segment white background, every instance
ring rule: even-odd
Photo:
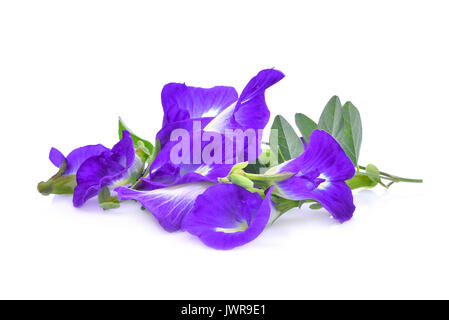
[[[0,1],[0,95],[1,121],[0,298],[183,298],[187,299],[408,298],[449,298],[449,221],[447,204],[449,35],[448,1],[390,1],[383,1],[123,1]],[[101,143],[111,147],[117,140],[117,119],[119,114],[137,134],[152,140],[162,121],[160,90],[165,83],[175,81],[197,86],[232,85],[241,91],[249,79],[262,69],[273,67],[283,70],[287,77],[267,91],[267,101],[273,115],[280,113],[292,121],[297,111],[317,119],[328,98],[335,94],[354,103],[361,111],[364,130],[361,164],[374,163],[382,170],[400,175],[426,179],[423,185],[399,184],[386,191],[380,187],[355,194],[357,209],[352,220],[344,224],[337,223],[324,211],[291,211],[252,243],[229,252],[213,251],[186,233],[166,233],[151,216],[129,202],[116,211],[103,212],[93,199],[80,209],[73,208],[69,197],[43,197],[36,190],[36,183],[49,177],[56,171],[47,158],[50,147],[56,146],[66,153],[81,145]]]

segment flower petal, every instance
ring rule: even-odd
[[[342,223],[352,218],[353,214],[355,210],[355,206],[353,203],[353,198],[352,191],[345,182],[332,182],[322,189],[320,187],[312,192],[311,198],[317,200],[326,210],[330,212],[333,217],[337,220]]]
[[[132,175],[143,168],[140,158],[135,156],[133,142],[131,136],[128,131],[123,131],[123,137],[111,150],[107,150],[97,156],[91,157],[85,161],[79,168],[77,172],[77,185],[74,191],[73,201],[74,207],[80,207],[90,198],[98,194],[99,190],[106,186],[110,186],[114,184],[124,184],[128,183]]]
[[[162,148],[170,141],[170,137],[173,131],[177,129],[183,129],[192,132],[194,127],[194,123],[196,122],[200,124],[200,128],[206,127],[209,122],[214,118],[210,117],[206,117],[204,118],[196,118],[190,119],[169,123],[163,126],[163,128],[157,133],[156,137],[160,142]]]
[[[118,200],[135,200],[139,202],[150,212],[156,217],[162,227],[167,231],[172,232],[180,229],[182,221],[186,215],[190,213],[197,197],[213,184],[208,182],[199,182],[197,183],[193,183],[174,186],[147,191],[140,191],[134,190],[124,187],[119,187],[115,189],[118,195]]]
[[[66,159],[64,155],[57,149],[56,148],[52,148],[50,151],[49,156],[50,161],[58,168],[60,168],[62,164]]]
[[[100,144],[96,145],[89,145],[78,148],[73,150],[66,158],[58,149],[54,148],[51,149],[49,156],[50,161],[57,167],[59,168],[66,159],[67,165],[64,175],[75,174],[79,168],[83,163],[85,161],[91,157],[99,155],[103,152],[108,150],[107,148]]]
[[[355,209],[353,202],[352,191],[344,181],[353,177],[355,170],[350,158],[345,153],[336,140],[329,134],[322,130],[314,130],[311,135],[309,143],[304,153],[298,157],[269,170],[267,174],[274,174],[280,172],[291,172],[295,175],[286,180],[275,183],[278,191],[284,197],[291,200],[301,200],[312,199],[317,201],[331,213],[338,221],[343,222],[351,218]]]
[[[237,92],[233,87],[219,86],[211,88],[203,88],[191,87],[178,83],[169,83],[163,87],[161,96],[164,113],[163,127],[167,124],[192,118],[214,117],[237,100],[238,96]]]
[[[261,70],[254,78],[252,78],[244,89],[237,102],[236,105],[230,107],[225,110],[216,117],[207,125],[205,130],[224,133],[225,129],[241,129],[245,130],[249,128],[256,129],[263,129],[269,121],[270,113],[266,104],[265,97],[265,90],[282,79],[285,75],[281,72],[274,69]]]
[[[310,137],[309,144],[301,158],[299,165],[301,172],[307,172],[316,169],[322,174],[326,176],[331,181],[342,181],[350,179],[354,176],[355,172],[354,166],[351,161],[337,141],[328,133],[323,130],[314,130]]]
[[[231,249],[245,244],[253,240],[263,232],[269,220],[271,209],[271,187],[267,192],[264,200],[262,200],[259,194],[252,193],[241,187],[230,184],[219,184],[209,188],[201,195],[197,199],[191,213],[184,218],[182,225],[182,229],[187,231],[192,234],[198,236],[203,243],[213,248],[224,250]]]
[[[92,157],[100,154],[108,149],[99,143],[98,145],[90,145],[79,148],[72,151],[67,157],[67,166],[65,174],[74,174],[86,160]]]

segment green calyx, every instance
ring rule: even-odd
[[[43,181],[38,184],[37,189],[41,194],[46,196],[52,194],[72,194],[76,186],[76,175],[68,175],[64,176],[63,174],[65,173],[67,165],[66,161],[64,161],[56,174],[47,181]]]
[[[113,209],[121,207],[120,206],[120,202],[117,197],[118,196],[111,196],[109,188],[107,186],[102,188],[99,192],[98,197],[98,202],[101,208],[105,210]]]

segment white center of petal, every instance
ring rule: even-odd
[[[330,184],[329,180],[327,179],[329,179],[326,175],[322,174],[320,174],[319,179],[323,179],[326,181],[321,182],[317,188],[317,189],[322,190],[326,189]]]
[[[211,171],[211,167],[204,165],[202,165],[196,169],[195,172],[204,176],[205,176]]]
[[[213,108],[211,109],[206,112],[202,114],[202,117],[215,117],[218,113],[219,110],[217,108]]]
[[[246,230],[247,228],[248,230],[248,225],[246,221],[244,221],[244,222],[240,224],[241,225],[235,228],[221,228],[219,227],[215,228],[215,231],[219,232],[228,233],[234,233]]]
[[[214,132],[223,133],[225,132],[225,130],[229,125],[230,120],[234,112],[235,107],[235,103],[224,110],[220,113],[206,126],[204,130],[206,131],[210,131]]]

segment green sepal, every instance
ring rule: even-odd
[[[232,184],[238,185],[246,189],[253,188],[254,186],[254,182],[244,176],[241,175],[236,173],[232,173],[229,177]]]
[[[139,137],[132,132],[124,123],[120,117],[119,118],[119,139],[122,139],[123,133],[124,130],[128,131],[130,134],[134,143],[135,148],[136,147],[138,146],[138,142],[141,141],[147,149],[149,152],[149,154],[152,154],[154,148],[152,144],[148,141]]]
[[[66,169],[67,165],[66,159],[64,160],[59,169],[58,172],[47,181],[43,181],[38,184],[37,189],[41,194],[46,196],[50,194],[73,194],[74,190],[76,186],[76,175],[69,175],[65,176],[63,175]]]
[[[285,180],[295,175],[291,172],[282,172],[274,174],[258,174],[246,173],[245,171],[244,176],[254,181],[266,181],[272,183],[273,183]]]
[[[241,162],[243,163],[238,163],[232,167],[231,172],[230,170],[229,176],[230,176],[234,173],[235,173],[239,172],[243,170],[248,166],[248,162]]]
[[[77,184],[75,175],[70,175],[66,176],[61,176],[54,179],[51,179],[45,182],[40,182],[38,185],[38,190],[42,195],[57,194],[73,194],[75,188]]]
[[[317,210],[323,208],[321,204],[319,203],[313,203],[308,207],[313,210]]]
[[[109,188],[106,186],[99,191],[98,196],[98,202],[101,208],[105,210],[113,209],[121,207],[120,206],[120,202],[117,198],[117,196],[112,197]]]

